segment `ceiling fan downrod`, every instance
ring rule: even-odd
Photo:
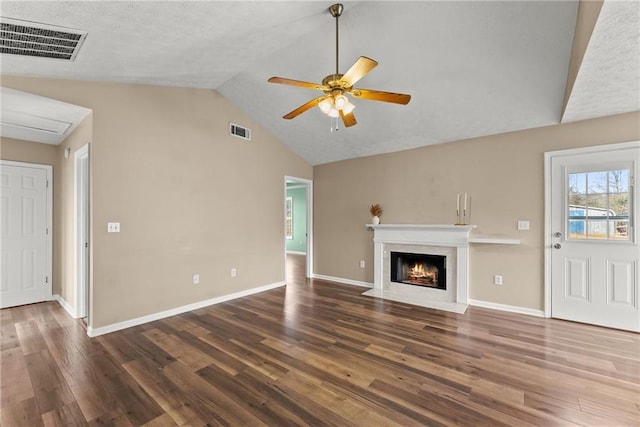
[[[339,60],[339,17],[341,16],[343,9],[343,5],[338,3],[330,6],[329,11],[336,21],[336,67],[335,74],[337,75],[339,72],[339,66],[338,68]]]

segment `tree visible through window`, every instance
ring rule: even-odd
[[[630,240],[629,220],[631,211],[630,196],[632,185],[632,177],[630,168],[575,172],[568,174],[568,237],[572,239],[603,240]]]
[[[293,239],[293,197],[286,197],[285,212],[285,233],[286,239]]]

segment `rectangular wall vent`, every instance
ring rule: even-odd
[[[7,54],[58,59],[73,61],[86,37],[87,32],[62,27],[58,27],[39,23],[18,20],[2,17],[0,21],[0,53]]]
[[[230,124],[230,134],[237,137],[247,140],[251,140],[251,130],[247,128],[231,123]]]

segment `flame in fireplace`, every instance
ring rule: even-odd
[[[416,263],[409,271],[409,279],[413,281],[417,281],[421,283],[437,283],[437,269],[430,266],[425,268],[425,264],[421,263]]]

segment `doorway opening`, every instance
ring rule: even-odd
[[[313,226],[312,203],[313,199],[312,194],[312,181],[300,178],[285,176],[284,191],[285,195],[284,202],[284,229],[285,251],[285,270],[288,275],[289,267],[287,260],[296,258],[298,264],[303,264],[306,278],[312,277],[313,255]]]

